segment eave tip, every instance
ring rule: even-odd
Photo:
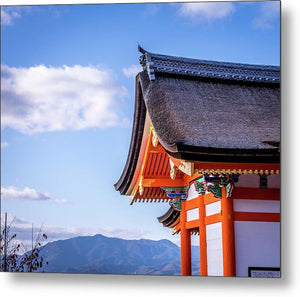
[[[138,51],[142,53],[143,54],[147,53],[146,52],[146,50],[144,50],[138,43]]]

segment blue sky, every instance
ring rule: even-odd
[[[280,65],[280,52],[279,1],[251,2],[132,4],[29,6],[2,7],[1,12],[1,213],[8,212],[10,218],[16,217],[14,224],[19,238],[23,240],[30,238],[31,223],[38,229],[42,223],[44,230],[53,240],[81,235],[90,235],[98,233],[130,239],[137,238],[161,239],[166,238],[179,244],[179,236],[171,236],[171,229],[163,228],[156,218],[168,210],[168,203],[137,203],[129,206],[129,197],[120,196],[114,189],[113,184],[119,179],[126,161],[130,141],[134,106],[134,77],[139,70],[137,44],[141,44],[146,50],[157,53],[211,60],[259,64]]]

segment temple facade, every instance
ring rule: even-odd
[[[120,194],[130,196],[130,203],[141,202],[168,202],[169,206],[165,214],[159,214],[158,220],[164,227],[168,227],[173,234],[180,233],[181,263],[181,275],[191,275],[191,234],[199,234],[200,276],[280,277],[280,68],[275,66],[255,65],[209,61],[161,55],[148,52],[139,47],[141,54],[140,60],[143,70],[136,77],[136,92],[133,128],[128,157],[122,174],[115,187]]]

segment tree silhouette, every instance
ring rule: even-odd
[[[14,219],[12,221],[9,225],[7,222],[7,213],[5,213],[5,218],[4,227],[1,226],[0,243],[0,271],[7,272],[34,272],[43,267],[44,264],[48,264],[48,262],[44,262],[44,258],[40,254],[43,247],[43,243],[47,240],[47,235],[44,233],[42,233],[42,227],[41,227],[35,240],[33,240],[33,226],[32,229],[32,243],[31,250],[27,251],[25,247],[22,243],[14,241],[18,235],[14,234],[11,235],[11,229]]]

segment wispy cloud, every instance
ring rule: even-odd
[[[128,94],[127,89],[118,83],[112,72],[108,70],[93,66],[83,66],[79,65],[71,66],[54,67],[42,65],[25,68],[19,68],[2,65],[1,72],[1,101],[2,107],[1,118],[2,128],[9,127],[19,131],[25,134],[31,134],[50,131],[75,130],[80,130],[94,127],[102,129],[115,126],[121,126],[128,125],[129,120],[122,115],[122,101]]]
[[[71,202],[69,200],[65,199],[53,199],[50,201],[56,204],[70,204]]]
[[[41,200],[50,200],[51,198],[50,194],[48,193],[42,193],[38,192],[34,189],[27,187],[26,187],[22,189],[18,189],[13,186],[12,186],[5,188],[6,187],[1,187],[1,198],[4,199],[8,199],[27,200],[32,200],[36,201]]]
[[[153,3],[149,4],[147,4],[146,3],[145,8],[143,12],[143,16],[145,17],[149,17],[147,16],[151,17],[155,16],[160,10],[161,9],[161,5]]]
[[[20,8],[12,7],[1,7],[1,25],[5,26],[9,26],[13,25],[14,20],[21,17],[21,15],[19,9]]]
[[[51,194],[47,192],[43,193],[39,192],[33,188],[25,187],[23,189],[19,189],[13,186],[8,186],[10,187],[1,187],[1,199],[15,200],[32,201],[50,201],[57,204],[65,204],[70,203],[68,200],[64,199],[53,199]]]
[[[124,74],[127,78],[134,77],[141,71],[142,71],[142,69],[140,65],[132,65],[126,68],[123,68],[122,70]]]
[[[234,4],[231,2],[204,2],[200,3],[186,3],[180,4],[179,9],[179,14],[184,17],[190,18],[194,21],[213,21],[225,18],[231,15],[235,10]]]
[[[144,231],[137,229],[132,229],[130,230],[126,229],[105,227],[103,228],[95,228],[73,227],[61,227],[50,225],[45,224],[41,225],[33,224],[29,221],[23,218],[18,218],[8,213],[8,222],[11,227],[11,234],[17,234],[16,239],[21,242],[26,246],[30,247],[32,242],[32,230],[35,236],[36,236],[40,230],[47,235],[49,241],[61,240],[79,236],[92,236],[97,234],[101,234],[108,237],[116,237],[126,239],[137,239],[146,238],[150,232]],[[1,213],[2,223],[4,223],[4,215],[5,214]]]
[[[274,25],[274,21],[279,19],[280,13],[280,2],[278,1],[267,1],[263,3],[262,2],[261,7],[258,16],[253,20],[253,24],[256,28],[265,29],[269,29],[273,27]]]
[[[8,146],[8,143],[6,142],[1,142],[1,149],[2,149]]]
[[[1,25],[4,26],[11,26],[15,24],[17,19],[20,19],[25,16],[29,14],[30,14],[30,17],[34,17],[36,15],[40,15],[41,13],[46,11],[48,14],[54,18],[58,18],[68,11],[68,10],[67,6],[61,7],[59,9],[55,6],[51,5],[46,6],[42,6],[20,5],[14,5],[8,6],[10,5],[6,6],[2,6],[1,9]]]

